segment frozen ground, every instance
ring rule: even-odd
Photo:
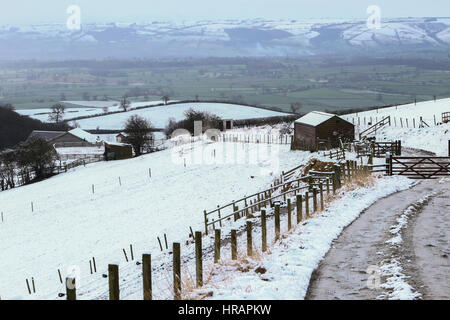
[[[203,227],[203,211],[266,188],[282,170],[293,168],[317,155],[306,152],[290,152],[288,146],[229,143],[216,143],[199,142],[128,160],[97,163],[73,169],[68,172],[38,183],[0,193],[0,207],[4,220],[0,225],[0,248],[2,255],[0,262],[0,296],[4,299],[14,297],[56,299],[58,292],[64,292],[64,287],[60,282],[57,272],[60,268],[64,279],[69,266],[78,266],[83,277],[80,292],[82,298],[98,299],[108,289],[100,275],[89,275],[89,259],[95,256],[99,272],[105,273],[108,262],[120,261],[122,269],[126,264],[122,250],[133,244],[135,257],[139,257],[144,251],[155,251],[155,261],[159,260],[160,250],[156,237],[166,234],[170,242],[188,240],[189,226],[200,231]],[[29,296],[27,291],[25,279],[35,278],[37,294]],[[123,296],[139,297],[139,293],[133,290]],[[88,286],[90,282],[98,280],[99,285]],[[130,274],[140,274],[133,269]],[[214,148],[217,154],[213,158]],[[30,207],[33,201],[33,213]]]
[[[442,121],[442,112],[450,112],[450,98],[441,99],[434,101],[434,100],[402,105],[386,108],[381,108],[377,110],[373,110],[367,111],[344,115],[343,118],[356,124],[358,123],[358,116],[360,119],[360,123],[363,123],[365,117],[368,122],[371,116],[373,122],[378,118],[378,121],[387,116],[391,116],[392,123],[394,123],[394,118],[396,118],[397,125],[400,127],[400,118],[403,118],[403,125],[406,126],[406,122],[405,119],[409,119],[409,126],[413,125],[412,119],[414,118],[418,125],[421,116],[429,126],[434,126],[434,117],[438,123]]]
[[[224,119],[232,119],[237,120],[241,119],[260,118],[287,115],[284,113],[263,109],[233,104],[209,103],[200,103],[182,103],[136,110],[124,113],[120,113],[109,115],[79,120],[76,122],[84,129],[94,129],[98,127],[102,129],[123,129],[125,121],[132,115],[139,115],[151,121],[154,126],[158,128],[164,128],[171,117],[178,121],[184,119],[184,112],[191,108],[198,111],[206,111],[216,115]]]
[[[448,259],[449,249],[448,245],[449,234],[448,227],[450,219],[447,201],[450,187],[449,181],[429,180],[418,184],[410,189],[390,196],[376,203],[370,207],[334,241],[331,249],[314,273],[307,297],[311,299],[450,299],[448,280],[450,274]]]
[[[61,101],[65,104],[70,107],[65,110],[64,119],[70,119],[79,117],[86,116],[100,115],[104,113],[103,108],[106,108],[107,112],[121,111],[120,105],[120,101]],[[52,112],[51,108],[43,108],[41,109],[22,109],[16,110],[19,114],[26,115],[39,120],[43,122],[49,122],[48,116]],[[155,105],[163,103],[163,101],[148,101],[144,102],[130,102],[129,111],[138,107]]]
[[[409,187],[412,182],[402,177],[388,177],[379,179],[374,185],[356,189],[345,193],[331,204],[324,212],[316,214],[310,219],[298,225],[288,234],[270,248],[271,253],[259,255],[258,259],[243,259],[238,263],[233,263],[228,259],[213,269],[210,283],[200,290],[194,292],[193,296],[206,296],[210,299],[304,299],[312,273],[327,252],[333,240],[338,237],[344,228],[358,217],[364,209],[383,197]],[[259,249],[260,233],[256,230],[254,234],[255,247]],[[282,218],[283,229],[286,230],[286,217],[285,214]],[[270,231],[273,227],[273,220],[267,225]],[[297,220],[294,214],[293,219]]]

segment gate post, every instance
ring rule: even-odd
[[[386,154],[386,173],[388,176],[392,176],[392,156],[388,151]]]

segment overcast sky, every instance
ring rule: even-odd
[[[355,18],[364,19],[369,16],[365,12],[369,5],[378,5],[382,11],[382,17],[411,17],[450,16],[450,0],[375,0],[371,1],[361,0],[225,0],[219,1],[215,0],[1,0],[0,13],[0,24],[12,24],[45,23],[50,22],[65,23],[67,16],[66,10],[69,5],[75,4],[80,6],[82,23],[99,22],[146,22],[158,20],[169,20],[178,21],[182,20],[266,18],[275,19],[334,18]]]

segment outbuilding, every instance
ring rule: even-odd
[[[105,147],[105,159],[108,160],[119,160],[128,159],[133,157],[133,150],[131,145],[129,144],[114,142],[115,143],[110,142],[106,142],[104,143]]]
[[[292,145],[292,149],[311,150],[317,150],[322,145],[329,147],[338,147],[340,139],[343,142],[354,141],[355,129],[353,124],[336,115],[324,112],[317,111],[313,111],[296,120],[294,124],[294,137]]]

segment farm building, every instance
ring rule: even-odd
[[[131,145],[123,143],[116,143],[106,142],[104,143],[105,147],[105,156],[106,160],[117,160],[128,159],[133,157],[133,150]]]
[[[339,140],[346,141],[353,141],[355,132],[354,125],[351,123],[336,115],[328,113],[316,111],[312,111],[294,122],[294,136],[292,148],[295,149],[318,149],[321,145],[335,147],[339,146]]]
[[[104,149],[103,143],[101,139],[79,128],[76,128],[67,132],[61,131],[33,131],[29,137],[37,137],[45,140],[48,144],[53,146],[58,154],[60,160],[63,161],[83,159],[90,161],[99,160],[103,159]]]

